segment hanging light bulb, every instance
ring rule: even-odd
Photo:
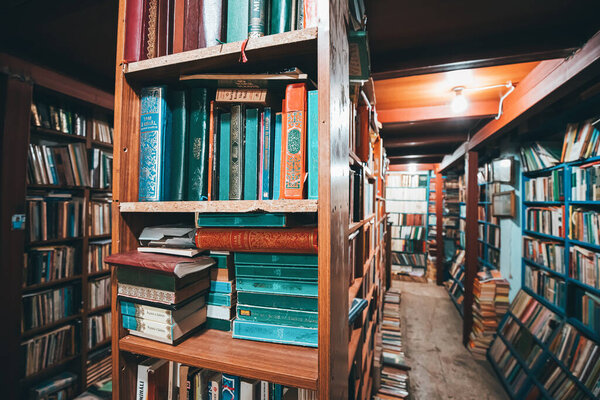
[[[460,86],[461,87],[456,87],[452,89],[454,91],[455,95],[452,101],[451,106],[452,111],[457,114],[463,113],[468,107],[468,102],[463,93],[464,87]]]

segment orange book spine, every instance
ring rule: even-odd
[[[317,228],[271,229],[242,229],[220,228],[197,228],[195,235],[195,243],[197,248],[218,251],[266,252],[283,253],[317,253]]]
[[[304,196],[306,177],[306,105],[307,94],[306,84],[300,83],[287,85],[283,114],[285,117],[282,126],[282,150],[280,188],[280,199],[302,199]]]
[[[183,52],[184,44],[184,31],[185,23],[184,25],[185,15],[185,0],[175,0],[173,8],[174,8],[173,40],[172,48],[174,53],[178,53]]]
[[[215,130],[214,105],[214,101],[211,101],[210,106],[209,135],[208,158],[208,183],[207,187],[208,195],[207,194],[208,201],[212,201],[212,185],[213,176],[212,172],[213,170],[214,156],[213,158],[215,142],[214,137]]]
[[[364,105],[358,105],[358,112],[360,121],[359,132],[359,146],[356,150],[357,155],[362,162],[369,162],[369,147],[370,143],[369,132],[369,110],[368,106]]]

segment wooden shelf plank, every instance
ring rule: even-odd
[[[352,301],[357,295],[362,285],[363,278],[362,277],[360,278],[356,278],[351,286],[350,285],[349,292],[349,303],[351,306]]]
[[[60,131],[46,128],[42,127],[32,126],[31,129],[31,134],[52,139],[59,140],[71,141],[86,142],[86,136],[81,136]]]
[[[182,213],[189,212],[212,213],[246,213],[250,212],[291,213],[313,213],[317,212],[317,200],[308,200],[246,200],[224,201],[177,201],[155,202],[124,202],[120,203],[120,211],[123,213],[132,213],[137,212],[154,213],[158,212],[167,213]]]
[[[51,280],[46,282],[28,285],[23,287],[22,290],[23,293],[28,293],[33,292],[39,290],[47,289],[51,287],[58,286],[72,282],[77,281],[82,279],[82,274],[78,274],[73,276],[65,278]]]
[[[124,72],[129,79],[137,80],[158,79],[179,79],[180,75],[223,68],[228,68],[239,63],[242,41],[188,51],[131,63],[124,66]],[[247,43],[245,51],[250,64],[253,60],[262,64],[274,60],[284,60],[290,57],[301,57],[302,55],[313,54],[316,60],[317,38],[317,28],[309,28],[307,29],[299,30],[250,39]]]
[[[317,390],[318,368],[318,349],[297,346],[285,345],[236,339],[231,339],[231,333],[214,330],[205,330],[174,346],[130,335],[120,339],[118,345],[120,350],[179,362],[191,366],[206,368],[248,378],[264,380],[285,385],[313,390]]]
[[[350,372],[354,359],[355,359],[359,343],[362,331],[362,326],[353,330],[351,336],[349,344],[348,357],[348,372]]]

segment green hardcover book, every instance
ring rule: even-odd
[[[219,136],[219,170],[218,174],[219,180],[219,200],[229,200],[229,169],[230,147],[230,114],[228,113],[221,114]]]
[[[236,286],[237,290],[264,293],[304,296],[318,296],[318,282],[283,280],[252,278],[244,278],[236,277]]]
[[[237,317],[239,320],[254,321],[268,323],[311,328],[318,328],[318,312],[266,307],[241,305],[237,304]]]
[[[231,108],[230,137],[229,188],[229,200],[241,200],[242,198],[244,172],[243,174],[244,158],[244,107],[240,104],[234,104]]]
[[[370,73],[370,60],[368,39],[366,31],[354,31],[350,30],[348,34],[349,55],[350,59],[349,64],[349,76],[350,80],[365,81],[369,79]]]
[[[188,179],[188,189],[187,198],[191,201],[196,201],[207,200],[208,196],[208,140],[210,113],[210,105],[209,90],[206,88],[195,88],[191,90],[190,103],[189,135],[188,154],[188,166],[189,170]]]
[[[212,318],[207,318],[206,323],[205,325],[206,329],[211,329],[223,331],[231,331],[231,327],[232,321],[218,319]]]
[[[279,213],[257,214],[199,214],[196,223],[196,227],[284,227],[292,225],[297,225],[306,222],[306,218],[302,219],[288,214]],[[243,172],[247,175],[248,168]],[[243,195],[246,196],[246,190]]]
[[[173,274],[166,274],[139,268],[128,268],[120,265],[117,269],[117,279],[120,284],[126,284],[155,289],[169,291],[175,291],[204,278],[208,279],[209,272],[204,270],[189,274],[182,278],[178,278]]]
[[[274,34],[286,32],[291,31],[291,22],[292,4],[292,0],[273,0],[271,4],[270,17],[270,34]]]
[[[235,294],[217,293],[210,292],[208,296],[207,304],[210,305],[223,306],[227,306],[229,307],[235,304],[235,300],[236,298]]]
[[[261,265],[274,265],[279,266],[283,265],[294,266],[318,266],[318,254],[289,254],[267,253],[234,253],[234,264],[236,265],[240,264]]]
[[[308,91],[307,102],[307,139],[308,143],[307,148],[308,194],[308,199],[318,199],[318,162],[319,158],[318,153],[318,90]]]
[[[236,277],[259,278],[263,278],[268,279],[273,278],[295,280],[318,281],[318,268],[310,267],[286,266],[269,266],[247,265],[241,264],[243,265],[235,265]]]
[[[215,252],[210,252],[209,256],[214,259],[216,263],[215,266],[218,268],[225,269],[229,267],[233,267],[233,254],[229,253],[227,254]]]
[[[245,40],[248,36],[248,22],[249,0],[227,0],[227,41],[228,43]]]
[[[247,109],[246,112],[245,126],[244,163],[243,196],[244,200],[257,200],[258,188],[258,159],[259,149],[258,144],[259,116],[258,109]]]
[[[181,201],[186,199],[186,179],[187,169],[186,160],[188,141],[187,109],[186,94],[185,90],[173,90],[168,93],[168,104],[172,113],[172,139],[171,141],[172,151],[169,156],[171,160],[170,200],[175,201]]]
[[[249,0],[248,19],[248,38],[255,38],[265,36],[266,30],[267,0]]]
[[[283,295],[264,293],[237,291],[237,302],[238,306],[241,304],[248,306],[273,307],[318,312],[318,297],[307,297]]]

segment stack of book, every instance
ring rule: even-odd
[[[235,260],[237,297],[237,315],[233,325],[233,338],[317,347],[318,337],[318,254],[249,253],[235,253]]]
[[[104,346],[104,347],[89,353],[86,362],[86,381],[88,386],[111,377],[112,367],[111,346]]]
[[[76,393],[77,387],[78,376],[70,372],[63,372],[31,388],[29,399],[34,400],[61,399],[72,399],[75,393]]]
[[[542,143],[536,142],[530,146],[521,148],[521,159],[524,171],[528,172],[551,167],[560,163],[560,149],[556,144],[550,143]]]
[[[84,143],[75,143],[62,146],[51,146],[30,144],[29,149],[28,164],[29,168],[27,177],[28,183],[32,184],[65,186],[90,186],[90,178],[88,169],[87,152]]]
[[[37,247],[30,250],[24,254],[24,268],[23,273],[25,285],[31,285],[49,282],[71,277],[75,275],[76,257],[77,252],[74,246],[62,246]]]
[[[469,348],[475,358],[484,360],[487,351],[493,340],[497,329],[501,320],[508,308],[508,302],[509,282],[503,278],[498,270],[492,270],[479,272],[474,282],[473,295],[474,295],[473,310],[473,324],[472,331],[470,335]]]
[[[600,143],[600,133],[594,126],[594,119],[590,119],[579,123],[572,123],[567,125],[562,151],[561,162],[569,162],[592,157],[600,155],[599,145]]]
[[[133,251],[124,253],[114,254],[106,258],[106,262],[117,267],[118,291],[123,327],[129,330],[130,334],[170,344],[177,343],[206,322],[206,310],[205,297],[210,284],[209,268],[216,263],[212,258],[201,256],[193,258]]]
[[[235,272],[233,262],[233,255],[228,252],[220,252],[214,251],[210,253],[210,257],[214,259],[216,263],[211,269],[210,274],[211,280],[207,303],[207,328],[225,331],[231,331],[232,327],[232,322],[236,312],[236,303],[237,299],[235,285]]]

